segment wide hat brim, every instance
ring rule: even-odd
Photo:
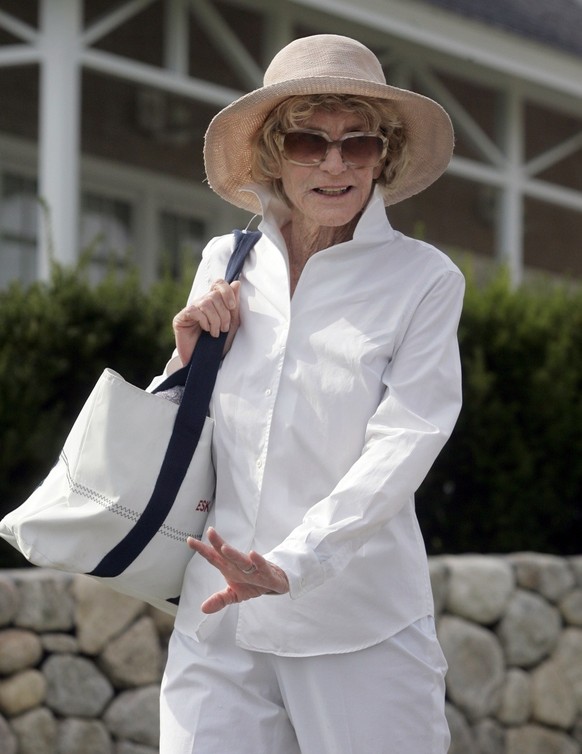
[[[253,140],[269,114],[279,103],[292,96],[331,93],[353,95],[390,101],[394,103],[406,131],[409,157],[405,171],[394,192],[386,191],[385,205],[393,205],[422,191],[434,182],[446,169],[451,159],[454,143],[454,134],[449,116],[441,106],[431,99],[417,93],[367,79],[330,75],[297,77],[266,85],[243,96],[226,107],[213,118],[206,132],[204,150],[205,169],[209,185],[222,198],[236,206],[256,214],[262,211],[257,195],[243,188],[253,182],[251,175],[251,152]],[[320,35],[303,40],[296,40],[296,44],[317,39],[345,40],[363,49],[372,56],[371,52],[355,41],[333,35]]]

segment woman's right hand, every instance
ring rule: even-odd
[[[218,337],[221,332],[228,332],[223,355],[227,353],[230,348],[240,321],[239,316],[239,299],[240,283],[236,281],[230,284],[223,280],[217,280],[207,294],[191,303],[177,314],[173,320],[173,327],[178,355],[183,365],[188,364],[194,349],[202,331],[208,332],[214,337]]]

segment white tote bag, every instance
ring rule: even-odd
[[[31,563],[75,573],[92,573],[107,554],[138,525],[153,491],[170,441],[178,408],[176,404],[133,386],[112,370],[106,369],[97,382],[71,429],[57,463],[44,481],[21,506],[7,515],[0,523],[0,534],[20,551]],[[150,601],[155,598],[172,610],[170,599],[179,597],[182,577],[192,552],[185,542],[188,536],[201,536],[214,492],[215,478],[211,461],[212,419],[206,417],[194,454],[179,491],[167,515],[146,546],[140,550],[120,574],[105,578],[113,587],[133,596]]]
[[[94,576],[118,591],[142,599],[170,613],[176,613],[185,569],[193,553],[186,543],[187,536],[201,537],[213,498],[215,479],[211,455],[213,420],[207,415],[226,335],[216,338],[203,334],[195,349],[190,364],[169,377],[152,394],[135,387],[109,368],[103,372],[74,423],[57,462],[44,481],[23,504],[0,520],[0,534],[33,564]],[[240,273],[244,260],[261,233],[235,231],[236,245],[227,269],[226,280],[233,281]],[[180,405],[154,394],[184,385]]]

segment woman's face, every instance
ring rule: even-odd
[[[355,168],[345,164],[337,147],[330,148],[325,160],[317,166],[300,166],[283,159],[280,176],[285,193],[292,207],[293,221],[300,221],[315,230],[319,227],[340,227],[348,224],[365,206],[371,194],[374,179],[378,178],[383,166]],[[325,132],[334,141],[349,132],[368,131],[360,116],[343,111],[331,112],[321,110],[315,112],[308,120],[301,122],[301,127]]]

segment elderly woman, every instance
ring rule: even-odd
[[[277,55],[267,71],[264,86],[229,105],[210,123],[204,147],[209,186],[227,201],[260,215],[262,236],[246,261],[241,280],[229,285],[222,278],[233,243],[231,235],[213,239],[205,249],[187,307],[174,318],[177,350],[165,373],[187,363],[200,333],[230,331],[210,410],[215,420],[216,497],[204,541],[189,541],[195,552],[185,579],[162,688],[161,754],[445,754],[450,739],[444,713],[445,662],[435,634],[427,559],[414,508],[414,494],[452,430],[460,408],[460,372],[456,332],[462,304],[463,278],[451,261],[432,246],[406,237],[390,227],[385,208],[428,187],[447,167],[454,142],[450,120],[440,106],[423,96],[386,85],[380,62],[365,46],[344,36],[321,35],[295,40]]]

